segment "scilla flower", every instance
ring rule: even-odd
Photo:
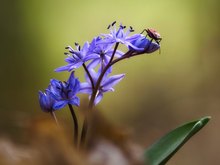
[[[101,82],[99,87],[98,88],[96,96],[94,103],[95,105],[99,103],[103,97],[103,93],[111,91],[114,91],[113,87],[118,83],[124,78],[125,74],[121,74],[107,77],[111,71],[111,67],[105,74]],[[81,83],[80,88],[80,93],[86,93],[90,95],[90,97],[93,91],[92,84],[91,86],[91,81],[89,80],[87,76],[86,77],[87,82]],[[96,84],[98,79],[101,73],[101,69],[96,73],[95,71],[91,69],[90,72],[91,75],[93,79],[95,86]]]
[[[80,83],[78,79],[74,77],[74,72],[72,72],[67,82],[62,82],[52,78],[51,83],[50,93],[51,95],[56,101],[53,106],[54,109],[58,109],[62,108],[68,104],[75,105],[75,106],[79,106],[80,99],[75,95],[79,92],[80,88]]]
[[[77,49],[75,50],[70,46],[66,47],[66,49],[68,49],[70,54],[66,53],[64,53],[68,56],[65,60],[68,64],[69,65],[58,67],[60,68],[55,69],[56,72],[66,71],[70,71],[69,72],[78,68],[82,66],[83,64],[84,63],[94,58],[96,58],[99,56],[95,54],[90,54],[88,53],[90,45],[87,41],[83,46],[81,50],[81,48],[76,42],[75,45]]]
[[[94,106],[100,102],[105,92],[114,91],[113,87],[124,78],[125,74],[121,74],[110,76],[114,64],[134,56],[153,52],[161,48],[160,47],[159,43],[162,39],[158,32],[152,29],[145,29],[142,33],[138,33],[130,35],[134,31],[131,26],[127,28],[121,24],[118,28],[115,25],[114,21],[108,28],[111,32],[108,34],[102,34],[98,37],[95,37],[90,44],[87,40],[82,48],[77,44],[75,44],[76,48],[74,49],[70,46],[66,47],[69,52],[64,54],[68,56],[65,60],[68,64],[55,69],[56,72],[65,71],[73,71],[70,75],[68,81],[61,81],[54,79],[51,80],[48,89],[44,92],[39,91],[39,100],[41,108],[46,112],[51,112],[51,113],[55,120],[57,122],[54,110],[60,109],[68,105],[74,122],[74,141],[77,147],[78,141],[82,146],[85,142],[89,122],[88,124],[87,116],[85,116],[82,128],[80,140],[78,140],[79,127],[78,126],[78,121],[73,108],[71,105],[79,106],[80,102],[79,98],[75,95],[78,93],[85,93],[89,95],[89,101],[88,108],[92,110]],[[84,69],[86,77],[86,82],[80,83],[78,79],[74,77],[74,71],[81,67]],[[121,46],[122,46],[128,49],[123,49],[124,53],[120,50]],[[142,35],[144,31],[148,34],[146,36]]]
[[[134,48],[136,50],[143,50],[141,47],[141,49],[132,44],[132,41],[134,41],[141,37],[141,34],[136,34],[129,36],[130,33],[134,31],[132,27],[131,26],[126,30],[128,31],[124,31],[126,27],[121,24],[118,29],[118,30],[116,29],[115,24],[117,22],[113,22],[112,25],[111,25],[107,28],[110,29],[110,33],[108,34],[101,34],[103,35],[105,39],[105,43],[111,44],[118,43],[124,44],[125,46]]]
[[[95,37],[90,44],[90,56],[93,55],[92,57],[93,57],[92,61],[89,63],[88,67],[89,69],[93,69],[95,67],[99,64],[103,67],[107,65],[113,53],[113,47],[112,49],[113,44],[106,44],[104,40],[100,37]],[[115,57],[121,57],[124,53],[122,51],[118,50],[115,53]]]

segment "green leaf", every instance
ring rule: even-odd
[[[198,120],[187,123],[173,130],[164,136],[155,143],[150,146],[145,152],[144,154],[145,162],[146,165],[164,165],[180,148],[195,134],[202,128],[207,124],[211,117],[207,116]]]

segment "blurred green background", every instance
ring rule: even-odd
[[[139,143],[146,146],[179,124],[208,115],[212,116],[211,122],[197,135],[179,151],[168,164],[173,165],[180,165],[193,164],[206,165],[210,163],[214,165],[220,165],[218,154],[220,145],[219,141],[220,137],[219,129],[220,121],[220,78],[219,74],[220,64],[220,2],[216,0],[188,0],[184,1],[176,0],[137,0],[133,1],[119,0],[95,0],[91,1],[75,0],[40,0],[36,1],[14,0],[2,0],[0,4],[0,31],[1,35],[0,40],[0,74],[1,78],[0,91],[0,135],[10,137],[15,140],[22,139],[21,133],[26,121],[34,116],[43,115],[38,104],[38,90],[44,90],[52,77],[63,80],[67,79],[69,73],[53,73],[54,69],[65,64],[63,52],[66,45],[73,45],[75,41],[82,44],[86,41],[90,41],[101,33],[107,33],[107,26],[114,21],[121,22],[125,25],[131,25],[139,33],[145,28],[152,27],[159,31],[163,39],[161,43],[161,55],[157,52],[151,55],[145,55],[123,61],[115,66],[114,73],[126,73],[126,76],[121,83],[117,85],[115,93],[107,93],[99,107],[106,117],[113,122],[130,128],[134,135],[134,139]],[[77,72],[78,77],[83,78],[82,72]]]

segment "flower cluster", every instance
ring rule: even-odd
[[[45,112],[56,110],[62,108],[68,104],[79,106],[79,98],[75,95],[78,93],[85,93],[89,95],[90,102],[90,106],[95,105],[100,102],[103,97],[103,93],[110,91],[114,91],[113,86],[122,80],[125,74],[110,76],[112,69],[112,65],[121,60],[132,57],[138,55],[148,53],[152,53],[160,48],[159,42],[153,42],[152,38],[148,38],[142,34],[137,34],[129,35],[134,31],[132,27],[127,28],[121,24],[117,29],[115,21],[107,27],[111,32],[107,34],[101,34],[100,36],[96,37],[90,42],[85,42],[81,49],[79,44],[75,42],[75,49],[70,46],[65,47],[69,51],[63,54],[67,56],[65,60],[68,64],[55,69],[56,72],[67,71],[72,72],[67,82],[63,82],[53,79],[51,81],[49,86],[45,92],[39,92],[39,99],[41,107]],[[79,83],[79,80],[74,77],[74,72],[78,67],[83,67],[85,71],[85,76],[86,82]],[[118,49],[119,44],[125,45],[128,49],[126,53],[125,53]]]
[[[61,81],[54,79],[51,80],[49,85],[45,92],[39,91],[39,100],[41,108],[45,112],[50,112],[56,121],[56,119],[54,111],[63,108],[68,105],[72,115],[74,122],[74,127],[75,142],[77,145],[78,133],[78,123],[77,118],[74,112],[72,105],[76,106],[80,106],[80,100],[77,96],[78,92],[79,93],[89,94],[89,107],[90,109],[101,101],[105,92],[114,91],[113,87],[118,83],[124,78],[125,74],[111,75],[112,70],[114,64],[125,59],[142,54],[146,54],[154,52],[160,48],[159,41],[160,38],[155,38],[154,31],[150,30],[146,31],[148,35],[143,35],[142,33],[132,34],[134,30],[131,26],[127,28],[121,24],[120,24],[118,28],[116,26],[116,21],[107,27],[111,32],[107,34],[101,34],[100,36],[96,37],[90,42],[86,41],[82,47],[77,43],[75,43],[75,49],[70,46],[65,47],[69,51],[64,53],[67,56],[65,60],[68,64],[55,69],[56,72],[66,71],[71,72],[69,79],[66,81]],[[85,74],[85,82],[81,82],[74,76],[74,72],[81,67],[83,67]],[[84,123],[82,130],[81,138],[81,142],[83,142],[85,138],[87,127],[86,117]],[[126,46],[128,51],[124,52],[118,49],[120,44]]]
[[[51,112],[51,111],[60,109],[64,107],[68,104],[79,106],[79,98],[75,95],[79,92],[80,88],[80,83],[78,79],[74,77],[74,72],[72,72],[67,82],[66,81],[62,82],[58,80],[54,79],[51,79],[50,84],[46,90],[44,91],[46,92],[39,91],[39,99],[40,105],[43,111],[47,112]]]

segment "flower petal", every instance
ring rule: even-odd
[[[100,62],[101,61],[100,58],[96,58],[98,59],[95,59],[89,63],[90,64],[86,67],[89,69],[94,69]]]
[[[77,94],[75,93],[78,93],[80,89],[80,83],[78,79],[74,77],[74,72],[72,72],[68,80],[68,84],[69,84],[67,88],[68,93],[67,91],[68,98],[71,98]]]
[[[74,69],[78,68],[82,66],[83,62],[84,61],[80,60],[72,64],[71,68],[69,68],[69,72],[70,71]]]
[[[84,58],[84,62],[88,61],[93,59],[100,58],[100,56],[98,54],[94,53],[88,55]]]
[[[68,104],[68,101],[66,100],[61,100],[63,101],[58,101],[54,103],[53,108],[56,110],[60,109],[64,107]]]
[[[151,53],[159,49],[160,47],[160,45],[156,43],[152,42],[151,42],[149,46],[143,51],[146,53]]]
[[[73,63],[77,60],[73,58],[74,57],[69,55],[65,60],[65,62],[69,63]]]
[[[103,93],[101,92],[99,92],[95,99],[94,104],[96,105],[100,102],[103,97]]]
[[[91,84],[90,84],[86,82],[80,84],[80,88],[79,93],[83,93],[92,94],[92,89]]]
[[[68,103],[72,105],[79,106],[80,102],[80,99],[77,97],[72,98],[71,101],[70,99]]]
[[[41,91],[39,91],[39,101],[41,109],[45,112],[47,112],[48,108],[48,102],[46,96],[46,94]]]
[[[105,88],[107,89],[103,88],[102,89],[103,94],[105,92],[114,92],[114,89],[112,88]]]
[[[134,34],[134,35],[127,37],[126,40],[131,42],[138,39],[144,35],[138,34]]]
[[[110,77],[102,84],[102,88],[105,90],[107,90],[111,88],[117,84],[118,83],[124,78],[125,74],[121,74],[119,75],[115,75]]]
[[[88,51],[89,47],[89,42],[85,42],[85,44],[84,44],[82,49],[81,52],[84,56],[83,59],[85,57]]]
[[[57,68],[53,71],[57,72],[68,71],[69,69],[72,65],[73,64],[67,64],[69,65],[58,67],[60,68]]]

